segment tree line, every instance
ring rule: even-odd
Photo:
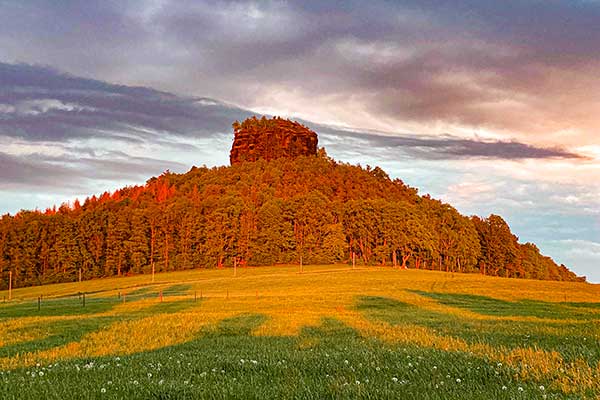
[[[542,255],[533,243],[520,244],[502,217],[495,215],[484,218],[463,216],[451,206],[428,196],[422,196],[398,179],[393,180],[380,168],[364,167],[335,162],[320,149],[318,156],[242,163],[229,167],[194,167],[186,174],[165,173],[148,181],[144,186],[128,187],[43,211],[24,211],[0,218],[0,289],[8,287],[8,272],[12,272],[14,287],[114,276],[149,273],[153,268],[158,272],[199,268],[290,263],[355,263],[365,265],[392,265],[401,268],[416,268],[454,272],[474,272],[496,276],[556,280],[583,280],[565,267]]]

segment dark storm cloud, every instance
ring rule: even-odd
[[[538,147],[515,141],[508,142],[473,139],[467,139],[449,136],[438,136],[432,137],[404,134],[386,135],[338,130],[322,126],[318,131],[325,134],[326,140],[332,143],[342,143],[349,138],[359,139],[360,144],[355,143],[354,147],[359,147],[364,151],[378,152],[382,149],[398,150],[414,158],[437,160],[442,160],[468,158],[483,158],[513,160],[528,159],[583,159],[581,155],[559,148],[550,148]],[[349,147],[346,143],[338,147]]]
[[[155,141],[166,135],[176,135],[188,137],[207,137],[219,132],[229,131],[232,120],[250,115],[243,110],[207,98],[186,98],[146,88],[110,84],[105,82],[77,77],[61,73],[51,68],[19,64],[0,63],[0,135],[23,138],[28,140],[61,141],[77,138],[111,138],[130,142]]]

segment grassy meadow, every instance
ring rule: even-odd
[[[238,269],[235,277],[232,270],[202,270],[157,274],[153,284],[149,276],[104,279],[13,290],[13,300],[0,303],[0,399],[33,399],[94,398],[101,399],[292,398],[296,399],[358,398],[443,399],[575,399],[600,397],[600,289],[599,285],[509,279],[460,274],[375,267],[352,269],[341,266],[307,266],[300,275],[297,265]],[[0,291],[0,301],[9,294]]]

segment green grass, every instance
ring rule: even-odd
[[[262,399],[268,398],[320,399],[355,398],[446,399],[450,398],[473,399],[513,399],[539,399],[543,393],[555,397],[553,393],[541,389],[539,384],[517,382],[511,376],[511,369],[463,354],[447,354],[441,351],[426,350],[413,346],[390,346],[376,340],[365,338],[335,320],[324,320],[321,327],[306,329],[296,338],[252,337],[249,333],[266,319],[261,315],[243,315],[222,321],[215,331],[205,333],[190,343],[126,357],[107,357],[91,360],[75,360],[55,365],[18,370],[1,376],[0,396],[4,399],[21,398],[25,392],[29,398],[58,398],[69,392],[69,398],[189,399],[210,398]]]
[[[391,299],[379,297],[364,297],[359,300],[357,308],[373,319],[387,322],[393,325],[413,324],[430,328],[442,336],[461,339],[472,344],[483,343],[495,346],[503,346],[509,349],[524,347],[533,347],[549,351],[557,351],[569,362],[583,357],[588,363],[594,365],[600,362],[600,343],[596,338],[598,331],[597,321],[588,313],[589,321],[575,324],[563,324],[558,322],[487,320],[472,319],[419,309],[418,307]],[[539,302],[520,302],[512,309],[507,303],[482,296],[472,296],[419,292],[419,294],[434,298],[455,299],[469,299],[469,309],[479,311],[485,314],[492,313],[494,309],[488,307],[496,302],[503,305],[502,316],[518,315],[535,316],[535,309],[551,309],[552,303],[541,306]],[[464,301],[450,301],[444,304],[465,305]],[[533,309],[526,312],[524,304],[533,304]],[[481,299],[481,304],[476,303]]]
[[[140,277],[112,279],[16,290],[17,301],[0,305],[0,399],[121,399],[274,398],[293,399],[591,399],[600,397],[600,306],[595,301],[600,293],[596,285],[530,281],[419,271],[400,271],[383,268],[351,270],[336,266],[307,266],[301,275],[295,266],[239,270],[235,279],[229,270],[156,274],[156,283]],[[528,351],[539,352],[531,359],[519,358]],[[77,292],[87,291],[85,308]],[[40,311],[35,299],[44,293]],[[570,302],[564,302],[565,292],[569,293]]]

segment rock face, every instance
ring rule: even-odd
[[[318,138],[315,132],[296,122],[277,117],[270,119],[265,118],[259,119],[252,117],[240,123],[236,121],[233,125],[234,133],[234,140],[230,155],[230,164],[235,164],[246,161],[255,161],[261,159],[270,160],[283,157],[288,158],[303,156],[316,155],[317,151]]]

